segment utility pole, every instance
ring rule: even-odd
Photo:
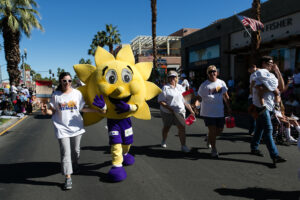
[[[24,64],[24,59],[27,59],[27,51],[25,47],[24,52],[21,57],[22,59],[23,74],[23,81],[26,87],[26,70]]]

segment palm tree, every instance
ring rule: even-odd
[[[97,33],[94,37],[90,46],[91,47],[88,51],[88,54],[94,56],[95,54],[95,52],[98,46],[105,47],[103,46],[108,46],[109,48],[110,53],[114,54],[113,53],[113,45],[120,44],[121,42],[119,31],[118,31],[116,26],[113,26],[111,23],[110,25],[106,24],[106,31],[98,31]]]
[[[32,29],[36,28],[43,31],[43,26],[38,22],[37,16],[39,19],[39,13],[36,9],[38,5],[34,0],[0,0],[0,28],[3,34],[4,44],[5,58],[7,62],[7,70],[9,75],[10,83],[14,82],[18,85],[20,78],[20,72],[18,68],[18,65],[20,61],[20,46],[19,48],[20,37],[22,32],[28,37],[30,37]]]
[[[92,64],[92,61],[90,59],[84,60],[86,59],[82,58],[79,60],[79,64]]]
[[[106,23],[106,37],[107,39],[106,44],[109,48],[109,52],[112,54],[114,53],[113,46],[114,45],[120,44],[121,42],[119,31],[118,31],[116,26],[112,26],[112,24],[108,25]]]
[[[156,38],[156,30],[157,14],[157,5],[156,0],[151,0],[151,4],[152,18],[152,33],[153,49],[153,63],[154,69],[157,69],[157,55]]]
[[[252,31],[251,36],[251,52],[250,63],[258,65],[259,63],[260,54],[259,51],[261,40],[260,30],[256,31]],[[254,19],[261,21],[261,4],[260,0],[253,0],[252,5],[252,11]]]
[[[106,45],[106,32],[104,31],[98,31],[96,35],[94,37],[92,41],[92,44],[89,46],[91,47],[88,51],[88,55],[93,55],[94,57],[97,48],[98,46],[103,47]]]

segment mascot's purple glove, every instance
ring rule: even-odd
[[[124,113],[129,111],[130,109],[130,105],[124,102],[125,101],[121,101],[117,104],[114,105],[116,106],[115,110],[117,113],[118,114]]]
[[[94,105],[101,109],[103,109],[105,106],[106,105],[104,99],[102,95],[100,95],[100,98],[97,94],[94,99],[93,104]]]

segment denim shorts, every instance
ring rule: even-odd
[[[218,128],[224,128],[225,120],[225,118],[223,117],[204,117],[205,126],[216,126]]]

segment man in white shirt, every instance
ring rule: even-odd
[[[283,162],[287,161],[284,158],[280,157],[272,136],[273,130],[270,114],[274,108],[274,93],[271,91],[264,93],[263,98],[266,109],[261,104],[259,99],[260,99],[259,95],[256,88],[254,88],[253,93],[253,104],[255,105],[257,110],[260,114],[256,120],[256,129],[253,137],[251,143],[251,154],[259,156],[263,156],[263,155],[258,148],[261,138],[264,137],[264,142],[265,142],[274,165],[275,168],[277,163]],[[272,57],[268,56],[263,56],[261,60],[261,69],[257,70],[256,74],[257,76],[255,79],[256,85],[263,84],[270,90],[277,86],[274,81],[277,78],[269,71],[273,71],[277,75],[278,81],[278,88],[282,91],[284,87],[284,83],[280,72],[276,64],[274,64]]]

